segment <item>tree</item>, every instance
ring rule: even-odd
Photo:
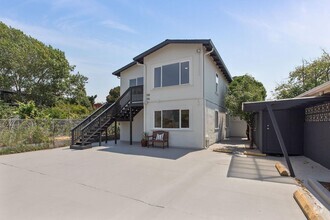
[[[302,65],[296,67],[294,71],[290,72],[288,81],[280,84],[275,88],[275,92],[273,92],[275,98],[277,99],[292,98],[297,96],[304,92],[309,90],[313,88],[330,80],[330,56],[324,49],[322,56],[312,61],[302,60]]]
[[[115,87],[111,89],[110,88],[109,94],[106,98],[107,102],[111,104],[115,102],[120,96],[120,86],[116,86],[118,87]]]
[[[233,81],[229,84],[228,92],[225,99],[226,106],[228,110],[230,115],[239,117],[247,122],[247,135],[250,142],[250,147],[254,146],[253,145],[253,137],[252,132],[254,125],[254,114],[249,112],[244,112],[242,109],[242,103],[245,102],[257,101],[261,101],[265,100],[266,96],[266,91],[262,83],[256,80],[250,75],[246,74],[242,76],[237,76],[233,77]]]
[[[16,29],[7,26],[0,21],[0,88],[6,89],[10,89],[17,92],[20,101],[26,99],[34,101],[36,105],[54,106],[57,100],[62,98],[69,97],[75,99],[79,97],[83,100],[75,102],[83,102],[87,101],[85,105],[89,102],[86,95],[85,86],[88,78],[78,73],[76,74],[73,73],[75,66],[71,66],[67,60],[63,52],[48,45],[48,46]]]
[[[94,106],[96,102],[95,103],[97,96],[97,95],[92,96],[94,95],[90,96],[88,96],[89,101],[94,109]]]

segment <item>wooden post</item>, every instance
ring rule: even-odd
[[[132,145],[132,88],[130,88],[130,99],[129,110],[130,126],[130,145]]]
[[[101,145],[102,139],[101,141],[102,136],[101,125],[101,121],[99,116],[99,133],[100,131],[99,136],[99,146],[101,146]]]
[[[117,119],[115,119],[115,132],[114,136],[115,144],[117,144]]]
[[[106,128],[105,133],[106,137],[105,142],[106,144],[108,140],[108,128]]]
[[[290,176],[293,177],[295,177],[295,175],[289,158],[285,144],[279,128],[273,111],[270,105],[271,104],[266,104],[268,112],[274,128],[276,134],[283,154],[286,160],[286,162],[288,166],[290,172]]]

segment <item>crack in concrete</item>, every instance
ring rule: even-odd
[[[116,195],[120,197],[136,201],[147,205],[150,206],[158,208],[165,208],[165,206],[158,205],[149,203],[145,201],[132,197],[122,194],[111,191],[104,189],[89,185],[82,183],[75,183],[81,185],[85,187],[91,188],[96,190],[108,193]]]
[[[35,173],[42,175],[48,176],[47,175],[47,174],[37,171],[29,169],[16,166],[11,164],[7,164],[2,162],[0,162],[0,164],[7,166],[13,167],[17,169],[23,170]]]
[[[100,191],[113,194],[118,196],[124,198],[136,201],[147,205],[150,206],[158,208],[165,208],[164,206],[152,204],[142,200],[135,198],[122,194],[114,192],[104,189],[93,186],[87,184],[76,182],[71,181],[61,178],[60,179],[73,183],[78,184],[82,186],[94,189]],[[54,178],[54,177],[51,176],[41,172],[25,168],[19,167],[14,165],[1,162],[0,163],[0,164],[18,169],[27,171]]]

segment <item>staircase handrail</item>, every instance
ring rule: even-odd
[[[102,126],[101,125],[101,119],[105,117],[108,118],[108,114],[111,110],[116,108],[116,106],[120,105],[120,101],[121,102],[123,98],[127,97],[128,94],[129,96],[127,102],[123,103],[122,107],[133,101],[132,92],[134,89],[143,88],[143,85],[138,85],[140,86],[136,86],[130,87],[125,91],[123,95],[122,95],[110,106],[106,109],[100,114],[87,124],[81,129],[82,137],[82,142],[88,141],[89,138],[94,135],[97,131],[96,131],[92,134],[90,134],[88,138],[85,141],[84,135],[85,131],[87,128],[93,126],[98,120],[98,126],[102,127],[113,117],[120,112],[120,110],[111,115],[109,119],[108,120],[103,122]],[[144,100],[143,99],[143,96],[142,98],[140,101]],[[143,95],[143,92],[140,94]]]
[[[104,104],[90,115],[87,117],[81,122],[71,129],[71,131],[74,130],[81,125],[87,121],[96,114],[100,112],[103,108],[108,108],[109,104],[111,106],[108,102]]]
[[[117,105],[126,95],[130,90],[133,87],[131,87],[129,88],[125,91],[123,95],[122,95],[111,105],[107,108],[100,114],[92,120],[81,129],[83,131],[93,123],[99,118],[108,112],[112,107]]]

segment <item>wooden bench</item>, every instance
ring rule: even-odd
[[[155,143],[161,143],[163,148],[166,146],[167,147],[169,147],[168,141],[169,137],[169,132],[165,131],[164,131],[158,130],[160,131],[153,131],[152,135],[148,136],[148,146],[150,146],[155,147]],[[158,138],[157,136],[158,134]]]

